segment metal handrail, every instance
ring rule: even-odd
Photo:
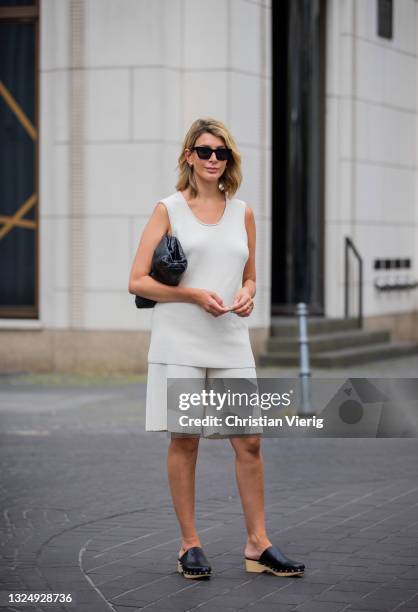
[[[358,327],[361,328],[363,323],[363,260],[350,237],[346,236],[345,239],[345,318],[349,318],[349,250],[351,249],[358,261],[359,281],[358,304]]]

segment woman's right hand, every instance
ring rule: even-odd
[[[214,291],[202,289],[194,289],[194,302],[198,305],[202,307],[205,311],[217,317],[230,311],[230,307],[224,306],[222,298]]]

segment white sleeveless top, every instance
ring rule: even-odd
[[[241,317],[231,311],[216,317],[207,312],[200,305],[184,302],[157,302],[153,308],[151,338],[148,356],[148,363],[168,363],[218,368],[256,367],[249,337],[248,317]],[[242,286],[243,271],[249,255],[247,234],[245,224],[245,202],[239,199],[226,199],[226,206],[222,217],[217,223],[207,224],[199,220],[190,208],[181,192],[177,192],[161,200],[168,210],[172,234],[179,238],[189,265],[181,278],[180,286],[200,288],[214,291],[223,299],[224,305],[232,305],[235,294]]]

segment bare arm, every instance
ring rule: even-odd
[[[149,275],[151,268],[153,254],[163,235],[170,231],[170,224],[167,209],[163,203],[158,202],[155,207],[143,231],[137,250],[131,270],[128,289],[131,294],[138,295],[160,302],[169,302],[173,301],[182,302],[195,302],[195,289],[178,286],[170,286],[156,280]]]
[[[163,202],[158,202],[143,231],[130,273],[128,289],[129,293],[151,299],[160,302],[184,302],[195,303],[214,316],[218,316],[229,311],[223,304],[222,298],[213,291],[208,291],[204,289],[180,286],[170,286],[156,280],[150,276],[153,254],[156,247],[165,233],[170,232],[170,223],[167,210]]]
[[[249,252],[249,256],[244,269],[242,286],[248,288],[249,291],[252,298],[254,298],[256,291],[256,263],[255,259],[256,241],[256,228],[254,215],[252,210],[247,203],[245,214],[245,223],[247,232]]]
[[[237,292],[234,299],[233,312],[240,316],[245,317],[250,315],[254,306],[253,299],[256,293],[256,270],[255,257],[256,235],[255,219],[251,208],[246,204],[245,217],[245,226],[246,226],[249,255],[243,271],[242,286]]]

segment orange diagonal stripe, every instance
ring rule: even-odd
[[[12,217],[8,217],[8,219],[3,227],[0,231],[0,240],[12,229],[15,224],[16,226],[16,221],[20,220],[32,207],[37,201],[37,194],[32,194],[22,205],[16,212]]]
[[[13,225],[17,227],[34,228],[36,228],[37,224],[36,221],[23,219],[21,220],[15,220]],[[8,222],[11,218],[10,216],[1,216],[0,214],[0,223],[4,223]]]
[[[18,119],[24,128],[32,139],[33,140],[37,140],[37,131],[30,120],[26,115],[20,106],[6,87],[2,81],[0,81],[0,95],[2,96],[6,103],[15,114]]]

